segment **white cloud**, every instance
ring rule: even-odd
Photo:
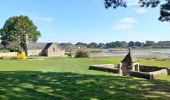
[[[124,30],[129,29],[133,27],[132,25],[120,24],[122,25],[113,26],[113,29],[116,30]]]
[[[133,18],[124,18],[120,20],[121,23],[128,24],[135,24],[137,21]]]
[[[133,28],[134,24],[138,22],[133,18],[127,18],[129,17],[121,19],[120,20],[119,22],[121,23],[118,25],[116,25],[112,27],[112,29],[117,30],[125,30]]]
[[[50,22],[54,21],[54,18],[50,17],[51,16],[42,15],[38,13],[30,12],[22,10],[20,11],[21,15],[25,15],[29,16],[30,19],[34,21],[41,21],[46,22]]]
[[[54,19],[50,17],[42,16],[32,16],[31,19],[35,21],[39,21],[52,22]]]
[[[143,8],[140,8],[136,10],[137,13],[142,14],[143,14],[147,12],[147,10]]]

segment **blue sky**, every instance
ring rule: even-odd
[[[89,43],[90,42],[102,42],[107,43],[105,42],[120,41],[131,41],[129,40],[137,41],[141,41],[152,40],[156,41],[165,40],[169,40],[170,32],[170,23],[163,23],[158,21],[159,13],[159,7],[153,9],[151,8],[140,8],[136,0],[128,0],[128,8],[108,9],[104,9],[104,0],[46,0],[0,0],[0,28],[2,28],[6,20],[7,19],[12,16],[24,15],[28,16],[34,22],[38,29],[41,33],[41,38],[37,41],[42,42],[70,42],[75,43],[80,41]]]

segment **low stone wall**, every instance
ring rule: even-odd
[[[163,69],[167,69],[168,73],[169,76],[170,74],[170,68],[157,66],[152,66],[140,65],[139,68],[140,66],[140,71],[143,72],[151,72],[158,71]]]
[[[89,66],[89,69],[94,70],[96,70],[108,72],[119,73],[119,69],[118,68],[114,68],[114,65],[112,64],[102,64],[100,65],[93,65]]]
[[[129,71],[129,75],[131,76],[140,77],[138,78],[152,79],[156,79],[157,77],[158,76],[163,75],[167,75],[169,74],[170,76],[170,68],[163,67],[151,66],[140,65],[140,72],[136,71]],[[119,68],[114,68],[114,65],[112,64],[103,64],[99,65],[93,65],[89,66],[89,69],[94,70],[96,70],[108,72],[119,73]]]
[[[27,52],[29,57],[30,56],[37,56],[41,54],[42,50],[40,49],[38,50],[28,50]]]
[[[148,73],[151,75],[152,75],[152,79],[154,79],[158,77],[156,76],[163,75],[168,75],[168,73],[167,69],[162,69],[162,70],[151,72]]]
[[[167,69],[162,69],[157,71],[151,72],[144,72],[130,71],[129,74],[131,76],[133,76],[141,78],[150,79],[156,79],[158,76],[163,75],[168,75]]]
[[[146,72],[140,72],[134,71],[130,71],[129,74],[131,76],[142,78],[148,79],[152,79],[152,75],[150,73]]]
[[[17,57],[17,52],[7,52],[5,53],[0,53],[0,57],[7,58],[12,58]]]

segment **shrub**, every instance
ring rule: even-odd
[[[75,53],[76,53],[74,49],[74,51],[72,50],[73,51],[69,50],[71,51],[65,53],[65,55],[66,55],[72,58],[75,57]]]
[[[5,58],[4,57],[0,57],[1,60]]]
[[[19,59],[26,59],[26,54],[23,52],[18,52],[17,57]]]
[[[6,49],[2,49],[1,51],[2,53],[6,53],[10,51]]]
[[[88,58],[89,56],[89,51],[87,50],[78,50],[76,53],[75,57],[80,58]]]

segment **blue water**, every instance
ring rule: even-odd
[[[144,49],[140,50],[133,50],[132,52],[134,56],[156,56],[163,55],[170,56],[170,49]],[[103,49],[101,53],[93,54],[91,54],[91,57],[102,57],[117,56],[125,56],[128,52],[128,50],[126,49],[114,50],[110,51],[106,49],[104,49],[104,51]]]

